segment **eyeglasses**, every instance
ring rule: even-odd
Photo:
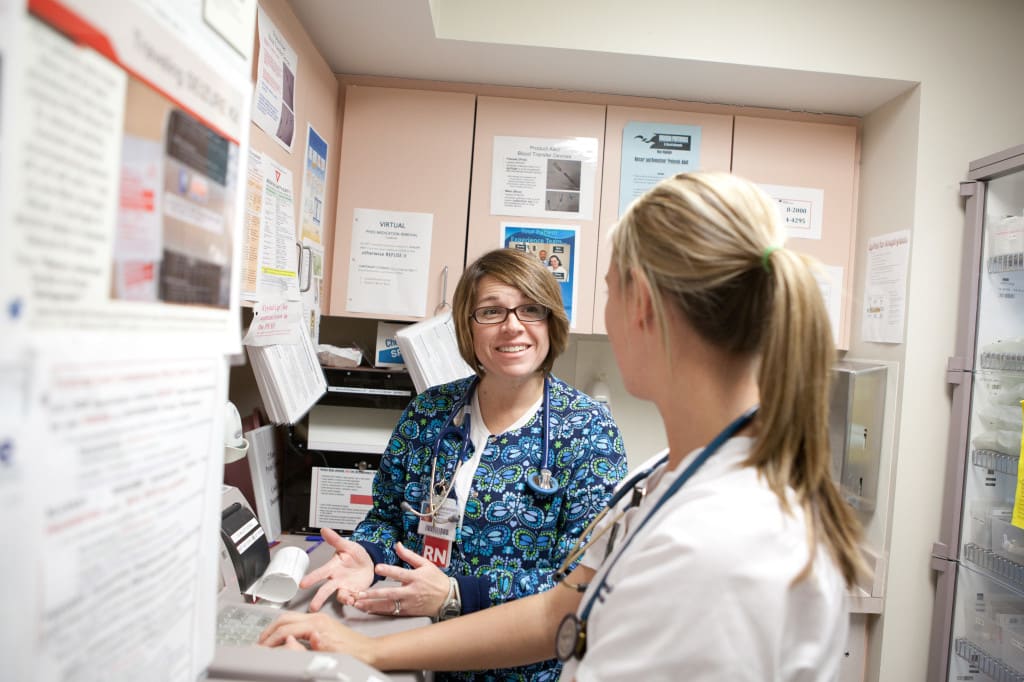
[[[514,313],[519,321],[526,323],[538,322],[546,319],[550,312],[548,307],[535,303],[509,308],[498,306],[486,306],[475,309],[471,314],[471,318],[478,323],[487,325],[503,323],[510,312]]]

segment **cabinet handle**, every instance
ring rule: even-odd
[[[448,271],[449,269],[446,264],[442,270],[442,285],[441,300],[439,304],[435,307],[434,312],[435,315],[439,313],[446,308],[450,307],[447,298]]]
[[[310,290],[312,282],[312,256],[311,247],[304,246],[299,242],[295,242],[298,249],[298,276],[300,289],[298,290],[302,293]],[[302,285],[303,262],[305,259],[307,277],[305,286]],[[304,252],[308,255],[304,260],[303,256]]]

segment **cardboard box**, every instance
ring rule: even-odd
[[[406,326],[405,324],[382,322],[378,322],[374,360],[374,367],[388,367],[397,368],[406,367],[395,335],[398,330]]]

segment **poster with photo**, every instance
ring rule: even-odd
[[[504,136],[495,136],[494,141],[491,193],[491,214],[528,217],[590,220],[593,214],[599,141],[595,138],[527,138]]]
[[[559,285],[565,310],[570,322],[570,328],[575,326],[574,312],[576,307],[578,272],[578,259],[576,254],[579,230],[578,226],[531,225],[519,223],[502,223],[502,246],[518,250],[534,255],[549,269]]]

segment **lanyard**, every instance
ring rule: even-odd
[[[714,438],[669,487],[664,494],[653,506],[648,514],[643,518],[615,556],[605,571],[600,581],[592,592],[589,600],[580,615],[580,620],[585,624],[592,608],[615,564],[646,523],[651,519],[664,503],[670,499],[722,445],[751,422],[757,410],[756,405],[728,425]]]

